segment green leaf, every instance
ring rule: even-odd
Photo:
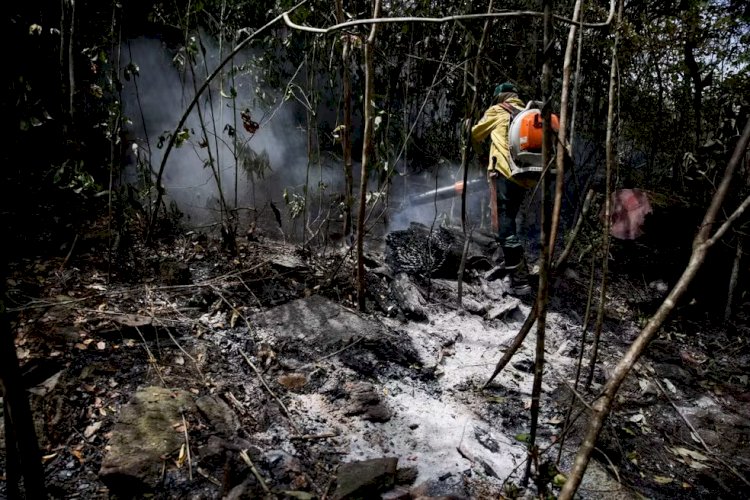
[[[528,443],[530,440],[530,435],[527,433],[520,433],[515,436],[515,439],[520,442]]]
[[[654,476],[653,478],[656,483],[664,485],[673,482],[674,480],[673,478],[662,476]]]
[[[507,398],[500,396],[488,396],[486,399],[488,402],[501,404],[505,402]]]

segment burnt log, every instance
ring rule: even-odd
[[[443,226],[431,227],[414,222],[407,229],[390,232],[386,238],[386,262],[395,274],[405,273],[419,281],[436,278],[456,279],[460,264],[466,236],[459,227]],[[495,236],[482,230],[476,230],[472,232],[467,255],[466,269],[489,270],[503,260]]]
[[[427,302],[418,288],[405,273],[399,273],[391,284],[392,295],[399,307],[408,318],[419,321],[428,320],[428,315],[426,309]]]

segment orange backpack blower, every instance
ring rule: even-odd
[[[506,103],[499,104],[511,115],[509,128],[510,164],[512,177],[527,172],[539,172],[543,170],[541,150],[543,138],[541,103],[537,101],[529,101],[523,110],[519,110]],[[555,114],[551,114],[552,130],[557,132],[559,128],[559,117]]]

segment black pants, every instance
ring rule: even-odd
[[[517,216],[526,193],[526,189],[501,175],[495,177],[498,212],[498,240],[503,251],[506,268],[513,268],[519,265],[523,259],[523,245],[517,234]]]

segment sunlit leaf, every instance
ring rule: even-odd
[[[515,434],[515,439],[520,442],[528,443],[530,439],[530,437],[528,433],[520,433],[516,435]]]

